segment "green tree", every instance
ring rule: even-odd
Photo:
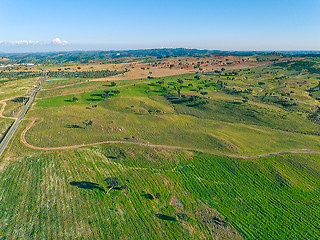
[[[113,94],[117,95],[118,94],[121,92],[118,90],[113,90],[113,92],[112,90]]]
[[[88,126],[92,126],[93,122],[92,120],[85,120],[83,123],[85,126],[86,129]]]
[[[105,181],[107,184],[109,188],[107,192],[108,195],[111,189],[112,190],[114,188],[122,188],[122,182],[120,178],[116,177],[109,177],[105,179]],[[127,188],[127,187],[128,186],[124,187]]]

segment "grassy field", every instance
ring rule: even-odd
[[[232,225],[244,239],[317,239],[319,235],[319,180],[320,160],[319,156],[301,155],[276,156],[255,160],[244,160],[210,155],[187,151],[153,150],[135,146],[106,145],[82,149],[33,154],[29,157],[19,158],[2,169],[0,191],[5,202],[1,202],[1,235],[13,239],[63,238],[102,239],[203,239],[218,236],[223,239],[236,239],[240,237],[231,226]],[[108,188],[104,180],[108,176],[117,176],[130,187],[126,190],[111,190],[109,196],[106,192]],[[188,220],[180,220],[176,217],[178,213],[188,214]],[[151,194],[160,193],[161,199],[152,199]],[[17,145],[15,150],[23,148]]]
[[[277,63],[269,66],[154,78],[116,81],[93,81],[74,79],[45,82],[42,90],[22,123],[1,160],[0,171],[0,238],[21,239],[251,239],[319,239],[320,189],[320,155],[307,153],[276,155],[260,158],[246,159],[242,157],[278,152],[296,151],[301,152],[320,152],[320,121],[318,104],[320,99],[319,74],[318,69],[320,62],[318,58],[304,60]],[[20,140],[20,136],[31,120],[37,119],[32,127],[26,132],[25,139],[32,146],[46,148],[90,144],[94,145],[80,148],[49,151],[29,149]],[[105,180],[109,177],[116,177],[123,181],[120,188],[111,189]],[[8,100],[4,115],[9,115],[17,106],[16,102]],[[12,87],[12,91],[7,85],[6,96],[16,96],[21,93]],[[129,144],[93,144],[106,141],[121,141]],[[0,120],[0,131],[5,123]],[[21,80],[27,85],[32,81]],[[258,61],[273,61],[262,58]],[[254,55],[251,60],[260,58]]]
[[[33,84],[34,86],[37,82],[38,84],[38,79],[32,79],[34,78],[29,79],[11,80],[10,81],[6,80],[4,80],[0,81],[0,89],[1,87],[0,94],[0,100],[6,99],[17,96],[27,94],[25,93],[31,90],[32,92],[33,88]]]
[[[115,86],[93,82],[68,87],[50,90],[50,86],[40,93],[41,99],[37,100],[35,106],[30,112],[30,116],[39,118],[35,126],[27,132],[26,139],[30,144],[41,147],[56,147],[83,144],[113,140],[128,141],[184,147],[214,153],[220,153],[238,155],[252,155],[283,151],[299,151],[303,150],[316,151],[319,147],[320,126],[309,117],[318,101],[310,97],[308,108],[303,108],[305,104],[304,98],[294,100],[296,104],[284,105],[287,96],[272,90],[270,74],[279,79],[285,72],[289,80],[294,73],[284,69],[275,71],[275,65],[268,68],[257,68],[253,70],[229,71],[224,74],[216,73],[201,75],[190,74],[145,80],[127,81],[117,82]],[[267,91],[272,91],[277,100],[264,99]],[[119,90],[118,94],[110,93],[106,99],[102,97],[105,90],[110,91]],[[311,77],[305,76],[311,86],[316,84],[315,76]],[[309,86],[304,85],[296,90],[307,92]],[[83,122],[91,120],[93,126],[86,127]],[[67,90],[71,92],[73,87],[77,94],[67,95]],[[236,79],[230,80],[231,74]],[[289,85],[290,81],[284,85]],[[267,89],[266,84],[270,84]],[[101,90],[91,90],[97,88]]]

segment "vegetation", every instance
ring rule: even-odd
[[[103,78],[112,76],[120,74],[127,72],[128,71],[116,71],[118,70],[111,71],[107,70],[99,71],[76,71],[78,72],[66,71],[61,70],[59,71],[49,71],[48,73],[48,77],[51,78]]]
[[[319,239],[320,158],[317,153],[320,146],[319,103],[320,95],[319,74],[320,59],[312,58],[283,62],[282,55],[274,54],[251,56],[260,62],[274,61],[274,65],[245,69],[227,69],[191,74],[130,80],[112,80],[108,82],[88,81],[77,76],[64,76],[63,81],[45,82],[32,107],[17,132],[1,160],[0,171],[0,212],[0,237],[14,239],[62,239],[66,238],[97,239],[313,239]],[[0,97],[6,104],[4,116],[15,116],[14,112],[28,99],[28,93],[38,79],[22,78],[2,81]],[[0,130],[4,133],[13,120],[0,118]],[[82,72],[99,76],[100,70],[85,71],[82,66],[76,74]],[[64,74],[72,71],[60,70]],[[120,58],[119,62],[128,61]]]

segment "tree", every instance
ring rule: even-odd
[[[100,96],[104,99],[104,100],[110,96],[110,91],[109,90],[105,90],[104,92],[105,93]]]
[[[89,127],[87,126],[92,126],[93,122],[92,120],[86,120],[82,123],[86,126],[85,128]]]
[[[182,89],[180,85],[180,87],[176,87],[176,85],[174,88],[177,92],[179,99],[181,95],[181,89]]]
[[[79,101],[78,100],[77,96],[74,96],[73,98],[73,102]]]
[[[160,85],[164,84],[164,81],[162,80],[155,82]]]
[[[116,82],[111,82],[110,85],[112,86],[116,86]]]
[[[179,79],[176,81],[180,84],[183,84],[185,82],[183,80]]]
[[[108,192],[114,188],[122,188],[122,183],[121,179],[120,179],[117,177],[109,177],[105,179],[105,181],[107,184],[109,188],[109,191],[108,189],[107,194],[108,194],[110,193]],[[126,187],[124,188],[127,188],[127,184]],[[124,184],[123,186],[125,186]]]
[[[208,94],[208,92],[200,92],[201,96],[202,94],[203,96]]]
[[[120,91],[118,90],[113,90],[112,92],[116,95],[120,93]]]
[[[183,213],[177,213],[177,216],[179,220],[183,221],[187,221],[189,217],[188,216],[187,214]]]
[[[189,99],[189,102],[193,102],[195,105],[195,103],[197,100],[198,98],[199,100],[199,96],[195,95],[191,95]]]

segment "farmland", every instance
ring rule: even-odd
[[[274,54],[245,57],[233,56],[196,57],[142,58],[125,58],[114,61],[101,59],[85,63],[62,63],[47,64],[44,68],[55,73],[52,77],[64,79],[45,82],[34,103],[1,160],[0,171],[1,222],[0,233],[2,238],[25,239],[203,239],[319,239],[320,155],[320,126],[319,113],[320,87],[319,58],[290,58]],[[6,124],[11,124],[23,102],[39,79],[20,77],[16,79],[3,79],[0,101],[5,102],[3,116],[8,117]],[[105,178],[116,178],[123,184],[111,189]],[[4,119],[0,118],[0,130],[6,132]],[[116,70],[118,74],[106,77],[99,76]],[[34,67],[33,71],[41,71],[40,67]]]

